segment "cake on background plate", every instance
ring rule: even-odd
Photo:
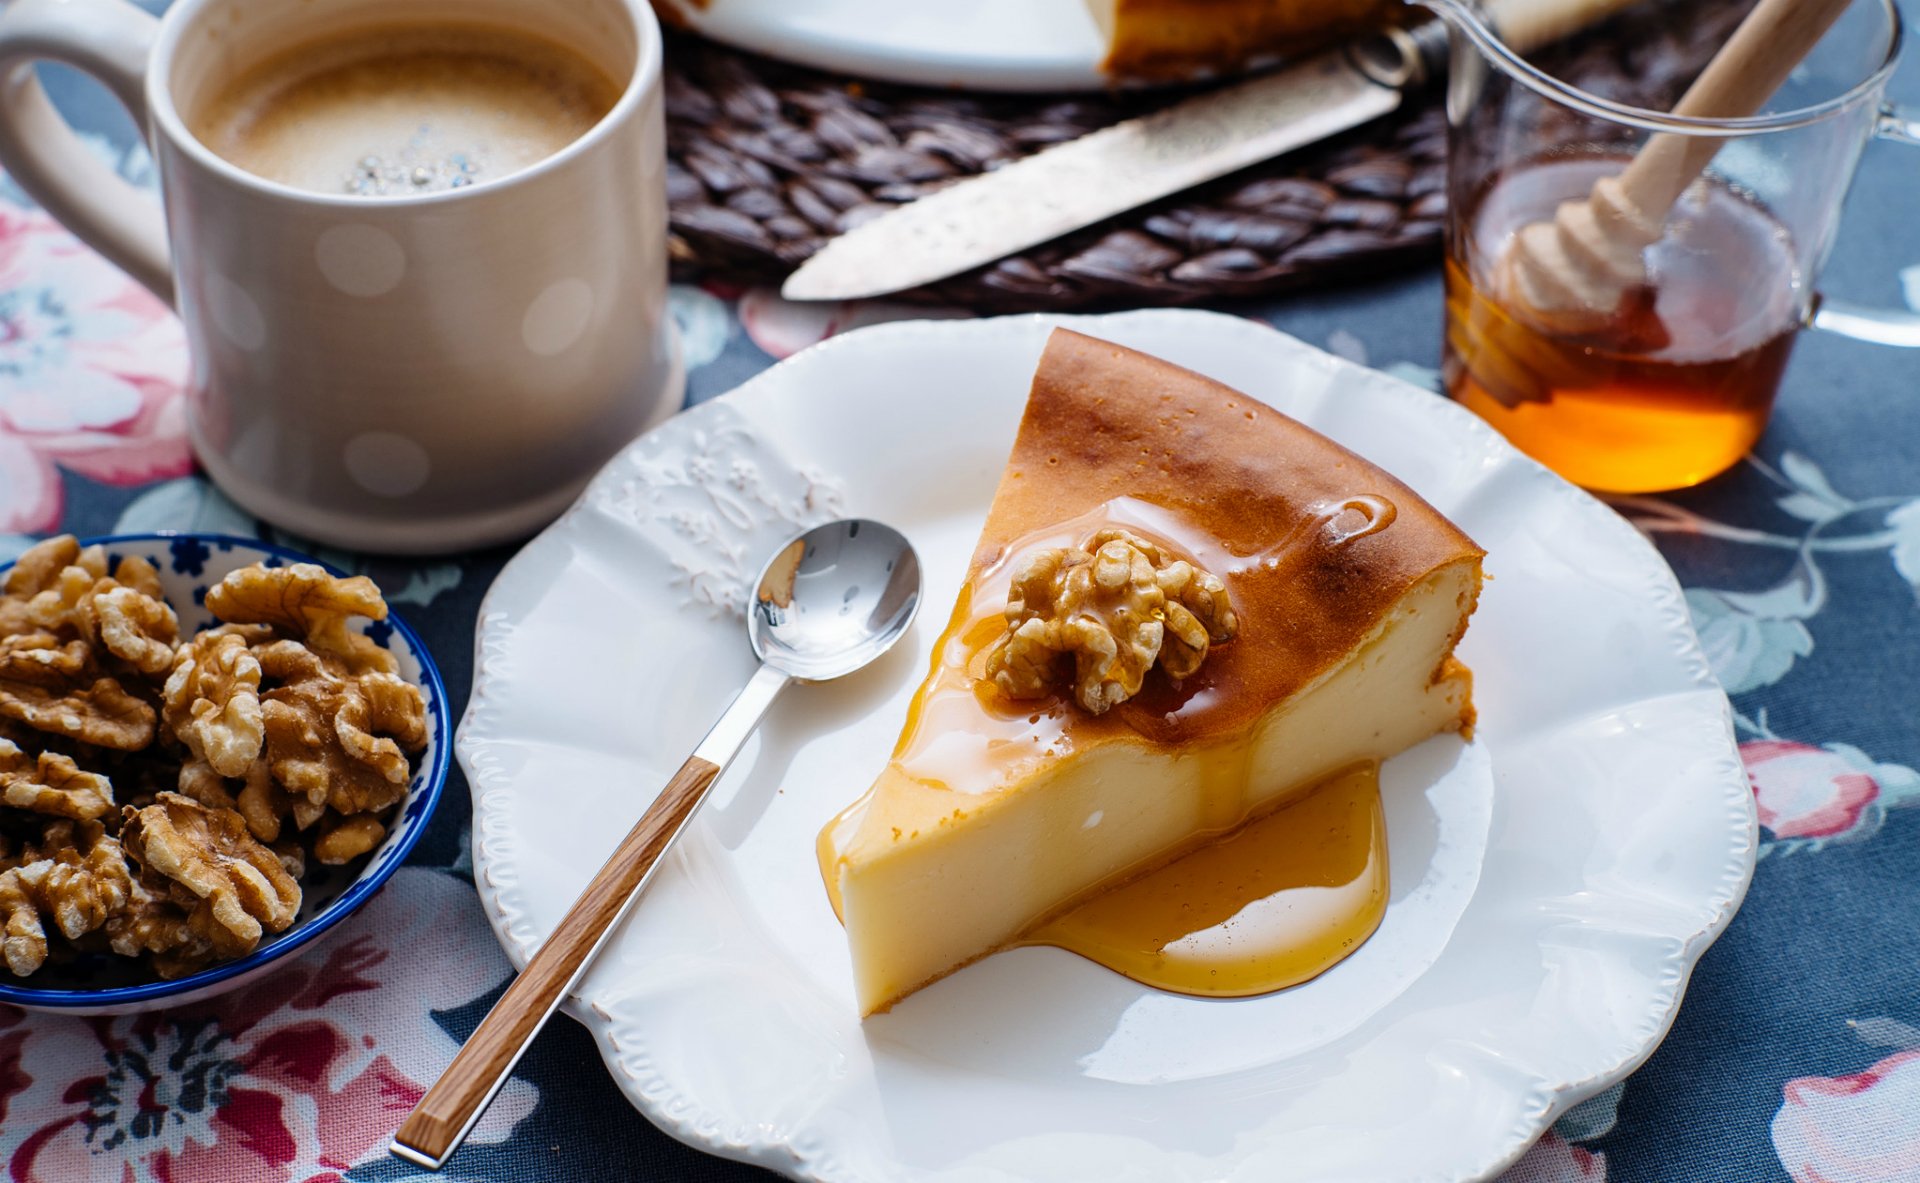
[[[1375,0],[1085,0],[1108,43],[1103,69],[1117,78],[1176,79],[1237,68],[1257,58],[1300,53],[1385,22],[1402,5]]]

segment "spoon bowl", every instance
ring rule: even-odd
[[[749,638],[757,656],[770,667],[799,680],[818,681],[840,677],[866,665],[893,646],[910,627],[920,602],[922,579],[916,552],[902,533],[880,522],[862,519],[843,519],[807,530],[777,551],[760,576],[748,617]]]

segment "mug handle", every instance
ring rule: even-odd
[[[84,71],[102,82],[129,112],[144,135],[150,135],[144,85],[148,59],[160,26],[157,19],[121,0],[14,0],[0,15],[0,162],[28,194],[75,234],[171,306],[175,294],[161,206],[125,181],[88,149],[53,107],[33,69],[38,60],[56,61]]]
[[[1809,323],[1812,327],[1857,340],[1892,346],[1920,348],[1920,313],[1888,308],[1878,308],[1816,296]],[[1876,137],[1912,146],[1920,146],[1920,116],[1894,104],[1882,104],[1875,130]]]

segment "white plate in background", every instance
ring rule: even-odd
[[[719,42],[775,58],[861,77],[937,87],[998,91],[1067,91],[1103,89],[1112,83],[1100,67],[1107,51],[1104,36],[1081,0],[972,0],[948,3],[908,0],[675,0],[671,7],[679,22]]]

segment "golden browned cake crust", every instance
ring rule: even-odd
[[[1301,53],[1384,21],[1400,4],[1384,0],[1089,0],[1089,6],[1108,37],[1109,47],[1103,70],[1119,78],[1187,77],[1203,71],[1230,69],[1262,55]]]
[[[1079,717],[1075,730],[1130,731],[1154,743],[1187,744],[1237,730],[1344,659],[1412,587],[1441,567],[1464,561],[1477,565],[1485,553],[1450,521],[1392,475],[1256,399],[1168,362],[1068,330],[1056,329],[1040,360],[1018,436],[970,568],[967,584],[1002,558],[1009,543],[1122,498],[1153,503],[1205,532],[1238,561],[1215,573],[1224,579],[1240,620],[1240,635],[1211,651],[1197,674],[1176,687],[1155,673],[1142,693],[1099,718]],[[955,623],[970,613],[963,593]]]

